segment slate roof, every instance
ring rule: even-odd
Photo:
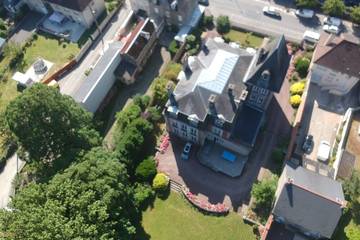
[[[216,94],[215,110],[218,115],[222,115],[227,122],[232,122],[239,106],[239,102],[235,102],[233,99],[238,99],[243,91],[246,87],[242,80],[254,56],[254,55],[243,49],[235,48],[230,47],[228,44],[215,42],[213,39],[208,39],[205,47],[195,60],[193,71],[187,70],[186,79],[180,80],[174,91],[178,106],[178,110],[187,115],[197,114],[198,119],[204,121],[207,115],[209,105],[208,100],[211,94]],[[228,93],[229,84],[234,84],[233,98]],[[225,62],[216,62],[219,57]],[[226,63],[227,59],[230,63]]]
[[[261,86],[261,74],[265,71],[270,71],[270,80],[266,88],[271,91],[275,92],[279,92],[288,69],[291,57],[288,52],[284,36],[279,37],[281,38],[272,41],[257,52],[257,57],[258,61],[254,62],[251,66],[247,75],[245,81],[254,85]]]
[[[91,1],[92,0],[47,0],[47,2],[59,5],[64,7],[67,8],[77,11],[81,12],[88,6]],[[99,0],[96,0],[96,1],[100,1]],[[104,0],[100,0],[101,1],[103,1]]]
[[[284,219],[284,222],[298,228],[303,229],[308,232],[320,234],[322,237],[331,238],[334,231],[342,214],[342,208],[345,203],[342,187],[340,183],[332,179],[315,173],[299,166],[295,168],[289,165],[286,165],[281,176],[278,187],[281,191],[276,200],[273,210],[273,214]]]

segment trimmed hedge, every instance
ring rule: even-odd
[[[295,108],[299,107],[299,106],[301,103],[301,96],[299,95],[294,95],[290,97],[290,102],[291,106]]]
[[[152,186],[155,191],[159,192],[163,192],[167,190],[168,188],[169,182],[169,178],[163,173],[158,173],[153,180]]]
[[[302,95],[304,91],[305,87],[305,82],[297,82],[293,84],[292,84],[290,88],[290,94],[293,95]]]

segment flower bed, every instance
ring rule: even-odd
[[[186,199],[193,205],[200,210],[204,211],[208,213],[218,214],[223,215],[227,214],[229,212],[229,208],[223,204],[220,203],[216,204],[211,204],[198,198],[198,196],[190,192],[188,188],[183,187],[182,190],[182,192]]]
[[[165,152],[168,147],[170,143],[170,138],[168,134],[164,135],[161,139],[161,142],[159,148],[158,147],[159,152],[163,154]]]

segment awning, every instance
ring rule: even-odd
[[[187,21],[180,29],[176,36],[173,38],[177,41],[181,42],[185,42],[186,37],[194,27],[196,27],[201,18],[201,17],[205,10],[205,6],[200,5],[198,4],[190,18]]]
[[[62,22],[65,18],[66,17],[62,14],[58,12],[54,12],[49,18],[49,21],[54,22],[59,24],[63,23]]]

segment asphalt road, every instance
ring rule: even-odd
[[[295,9],[287,8],[282,5],[276,5],[273,1],[259,0],[209,0],[209,10],[214,16],[225,15],[229,16],[230,20],[234,26],[240,27],[250,31],[261,33],[268,35],[279,35],[284,34],[287,39],[291,41],[300,42],[302,39],[303,34],[306,29],[321,33],[322,29],[322,22],[325,15],[318,14],[311,20],[298,18],[295,14]],[[263,14],[262,10],[264,6],[271,6],[269,5],[279,8],[281,15],[281,19],[272,18]],[[347,36],[354,38],[354,35],[351,23],[347,22],[344,22],[344,31]]]
[[[73,96],[86,78],[85,73],[87,70],[94,66],[101,56],[103,52],[103,49],[107,49],[109,43],[113,41],[116,37],[124,22],[132,10],[127,2],[113,18],[109,24],[104,30],[102,35],[98,38],[89,51],[83,60],[68,74],[59,80],[60,89],[61,93],[68,95]],[[104,47],[102,43],[101,38],[102,38],[104,42]]]

